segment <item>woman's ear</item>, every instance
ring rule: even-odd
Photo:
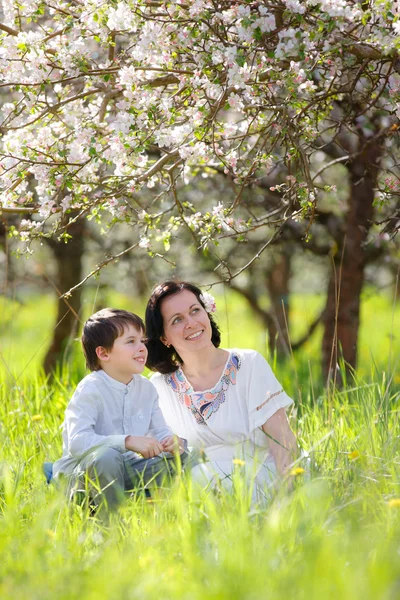
[[[171,344],[169,344],[167,340],[162,336],[161,335],[160,340],[167,348],[170,348]]]
[[[99,360],[106,361],[110,360],[109,359],[109,352],[102,346],[98,346],[95,351],[97,356]]]

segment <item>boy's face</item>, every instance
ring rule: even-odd
[[[127,384],[131,380],[133,375],[142,373],[147,359],[147,349],[143,341],[144,332],[138,329],[129,323],[124,329],[124,333],[115,340],[111,350],[107,350],[103,347],[96,348],[96,352],[98,357],[101,368],[111,377],[123,383]]]

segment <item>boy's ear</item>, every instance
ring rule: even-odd
[[[109,359],[109,352],[102,346],[98,346],[95,351],[97,356],[99,360],[106,361]]]

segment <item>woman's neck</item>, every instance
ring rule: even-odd
[[[195,353],[191,353],[181,357],[183,360],[181,367],[186,377],[195,390],[208,389],[217,383],[220,378],[230,352],[217,348],[213,344],[211,346]]]

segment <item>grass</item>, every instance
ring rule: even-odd
[[[50,385],[38,370],[44,346],[23,372],[24,366],[50,332],[54,308],[48,299],[44,298],[21,307],[10,302],[2,313],[9,326],[7,336],[3,336],[2,355],[15,378],[3,371],[0,395],[0,599],[24,597],[30,599],[156,599],[290,599],[397,600],[400,594],[400,398],[393,371],[387,371],[390,342],[394,358],[399,348],[386,335],[392,331],[390,304],[368,297],[363,306],[363,315],[373,315],[376,331],[366,321],[361,335],[363,363],[357,376],[342,390],[327,398],[319,383],[316,356],[317,338],[292,362],[275,366],[282,381],[299,402],[291,420],[302,446],[311,452],[310,474],[289,475],[295,485],[292,493],[278,492],[268,506],[251,506],[237,466],[234,494],[195,494],[189,483],[179,480],[158,500],[149,504],[142,495],[128,501],[107,527],[89,516],[84,508],[67,505],[60,491],[44,483],[42,461],[57,458],[61,451],[60,426],[65,405],[83,372],[78,359],[59,373]],[[221,310],[219,319],[225,335],[224,345],[264,349],[266,336],[253,323],[242,302],[232,297],[227,298],[229,323]],[[302,303],[312,315],[320,299],[297,297],[293,307],[293,319],[296,336],[305,327]]]

